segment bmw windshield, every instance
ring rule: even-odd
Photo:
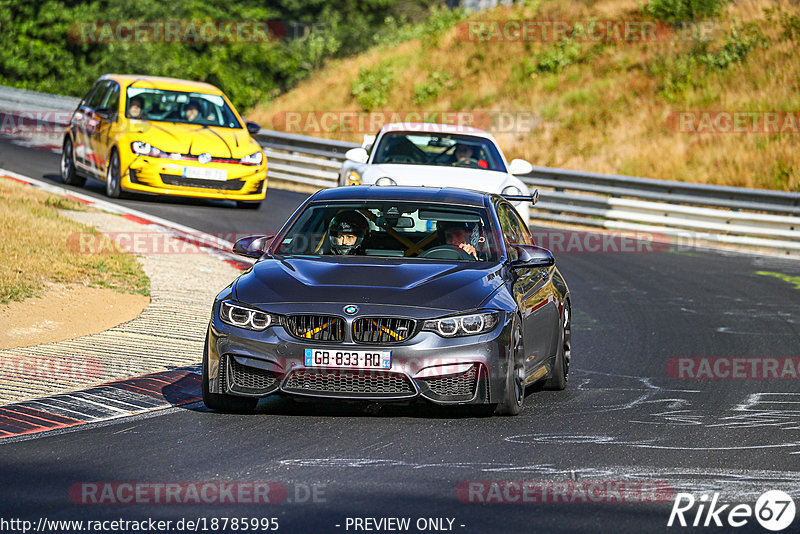
[[[334,256],[338,255],[413,258],[432,260],[475,261],[498,261],[498,248],[484,210],[443,204],[376,201],[374,202],[310,204],[281,237],[274,254],[281,256]]]

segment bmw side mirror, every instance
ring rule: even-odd
[[[518,254],[518,258],[511,263],[512,268],[526,268],[549,267],[555,264],[555,260],[551,251],[541,247],[530,245],[512,245]]]
[[[247,257],[257,259],[264,255],[275,235],[255,235],[242,238],[235,242],[232,251],[236,254]]]
[[[345,153],[345,157],[349,160],[359,163],[366,163],[369,157],[367,151],[362,147],[357,147],[349,150]]]
[[[246,127],[248,131],[251,135],[254,135],[258,133],[261,129],[260,125],[256,123],[252,122],[246,122]]]
[[[532,164],[525,160],[521,159],[515,159],[510,162],[508,169],[511,174],[516,175],[525,175],[530,173],[534,170]]]

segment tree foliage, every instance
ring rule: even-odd
[[[274,96],[292,87],[331,58],[349,55],[399,34],[406,24],[426,19],[433,4],[422,0],[349,0],[333,3],[316,0],[283,0],[267,3],[256,0],[179,0],[175,2],[147,0],[125,3],[102,0],[0,0],[0,84],[60,94],[82,96],[98,76],[111,72],[167,76],[205,81],[216,85],[227,93],[237,107],[248,108],[261,98]],[[141,41],[85,38],[99,33],[80,33],[84,27],[99,28],[105,23],[115,24],[120,21],[164,22],[169,21],[216,22],[271,21],[272,26],[284,29],[279,38],[259,41],[220,42],[167,42],[163,39]]]

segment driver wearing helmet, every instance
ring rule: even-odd
[[[445,243],[452,246],[460,248],[477,260],[478,256],[475,245],[471,243],[473,233],[478,227],[462,222],[440,221],[437,224],[437,230],[439,231],[441,240]]]
[[[331,221],[329,225],[329,242],[331,252],[336,255],[350,255],[363,254],[361,247],[369,232],[369,223],[365,216],[353,210],[348,210],[337,214]]]

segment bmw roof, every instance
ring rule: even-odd
[[[473,206],[484,206],[488,197],[493,194],[479,191],[455,188],[398,186],[352,186],[338,187],[321,190],[311,197],[310,201],[357,201],[361,200],[412,201],[422,201]]]

